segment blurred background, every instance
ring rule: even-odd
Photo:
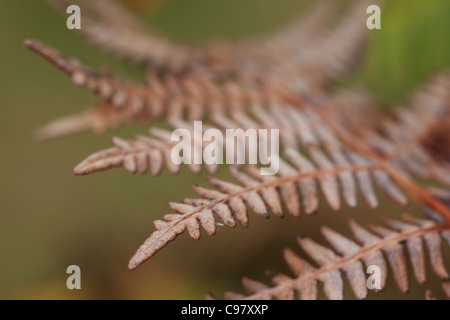
[[[66,29],[65,20],[41,1],[29,0],[2,0],[0,14],[0,151],[0,299],[201,299],[210,291],[221,297],[225,290],[241,291],[240,278],[245,275],[260,280],[267,280],[264,271],[268,269],[289,273],[282,259],[282,249],[287,246],[300,253],[294,237],[303,233],[322,241],[318,229],[324,223],[347,235],[349,231],[345,224],[349,217],[355,217],[360,223],[378,222],[381,215],[397,217],[404,211],[419,214],[414,206],[402,209],[385,200],[378,210],[370,210],[364,203],[357,209],[348,209],[338,213],[329,212],[325,204],[319,216],[264,220],[252,215],[250,228],[219,229],[215,237],[203,236],[198,243],[183,235],[134,272],[126,269],[128,260],[142,242],[153,230],[152,221],[171,211],[166,202],[193,195],[191,184],[195,182],[205,185],[204,175],[196,176],[182,169],[180,176],[171,176],[164,172],[160,178],[130,175],[121,168],[83,177],[72,176],[72,168],[87,155],[109,146],[112,135],[130,138],[135,134],[146,132],[144,127],[126,128],[100,136],[85,134],[40,144],[32,140],[32,131],[56,117],[77,112],[93,104],[95,100],[86,90],[76,89],[66,77],[24,48],[21,42],[27,38],[37,38],[96,68],[107,62],[120,75],[142,78],[142,72],[133,66],[106,55],[87,45],[73,32]],[[407,101],[408,93],[434,72],[450,67],[450,0],[397,0],[388,2],[382,10],[382,29],[373,31],[367,55],[360,69],[350,82],[366,86],[383,102],[400,103]],[[130,0],[124,2],[150,24],[178,38],[191,41],[203,41],[216,38],[240,38],[270,31],[294,18],[310,1],[292,0]],[[369,299],[423,299],[425,289],[432,288],[436,296],[442,298],[439,279],[430,274],[429,282],[419,286],[413,279],[409,295],[401,295],[393,283],[389,282],[387,292],[369,295]],[[81,290],[67,290],[66,285],[66,267],[73,264],[80,266],[82,275]],[[222,169],[218,177],[226,177],[226,171]],[[446,261],[450,252],[446,247]]]

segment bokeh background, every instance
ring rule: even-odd
[[[144,127],[125,128],[100,137],[86,134],[41,144],[32,140],[32,132],[41,125],[59,116],[77,112],[91,105],[95,100],[87,91],[74,88],[67,78],[25,49],[21,43],[26,38],[37,38],[96,68],[107,62],[118,74],[140,78],[143,73],[134,66],[105,55],[87,45],[73,32],[66,29],[65,20],[41,1],[31,0],[2,0],[0,6],[0,249],[0,299],[202,299],[210,290],[220,297],[226,289],[241,290],[240,278],[245,275],[265,281],[264,270],[270,269],[288,272],[282,258],[282,249],[288,246],[299,252],[294,236],[303,233],[320,240],[319,225],[326,224],[349,235],[345,222],[352,216],[362,223],[377,222],[380,215],[398,217],[403,210],[419,214],[414,206],[402,209],[384,200],[378,210],[369,210],[364,203],[357,209],[350,209],[337,213],[329,212],[325,204],[319,216],[264,220],[251,215],[251,228],[219,229],[215,237],[204,236],[197,243],[184,235],[132,273],[126,267],[128,259],[153,229],[151,222],[170,211],[166,202],[193,195],[190,186],[196,182],[204,185],[204,175],[196,176],[184,170],[176,177],[164,173],[158,178],[130,175],[121,168],[85,177],[73,177],[72,168],[88,154],[109,146],[112,135],[128,138],[145,131]],[[450,67],[450,0],[395,0],[387,3],[382,12],[382,30],[372,31],[368,53],[361,68],[349,82],[368,87],[382,102],[401,103],[407,101],[408,93],[434,72]],[[124,2],[152,25],[178,38],[191,41],[203,41],[216,38],[240,38],[270,31],[293,18],[309,2],[298,0],[135,0]],[[393,283],[389,281],[387,292],[369,295],[369,299],[423,299],[425,288],[433,288],[436,295],[442,297],[439,280],[431,274],[429,283],[419,285],[413,280],[409,295],[401,295]],[[71,291],[66,288],[66,267],[72,264],[80,265],[82,273],[82,289]],[[224,169],[218,177],[226,177]],[[449,261],[448,247],[444,253]]]

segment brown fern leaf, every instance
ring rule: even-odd
[[[111,129],[116,129],[124,125],[135,123],[134,116],[129,114],[128,110],[116,110],[109,104],[101,104],[95,108],[86,110],[78,114],[63,117],[53,121],[38,129],[34,133],[34,138],[38,141],[45,141],[69,135],[73,135],[87,131],[91,131],[96,134],[102,134]]]
[[[164,65],[168,65],[174,68],[184,64],[192,54],[188,46],[176,42],[161,34],[159,34],[140,21],[135,17],[123,6],[117,0],[107,0],[89,1],[83,0],[76,3],[83,8],[83,26],[79,31],[84,38],[104,51],[135,62],[158,68]],[[62,14],[66,14],[66,8],[73,3],[67,0],[44,0]]]
[[[374,265],[379,266],[381,273],[381,289],[385,288],[389,263],[394,278],[399,289],[404,293],[408,291],[409,279],[404,249],[408,251],[415,279],[420,283],[426,282],[425,264],[426,258],[423,242],[426,244],[429,254],[428,258],[435,274],[445,280],[450,277],[444,266],[441,246],[442,238],[450,244],[450,224],[437,224],[428,220],[420,220],[404,214],[402,221],[394,220],[384,220],[384,226],[369,225],[370,232],[352,220],[349,224],[354,236],[355,240],[349,239],[327,227],[322,228],[322,233],[333,249],[321,245],[306,237],[299,237],[298,241],[305,254],[314,264],[308,262],[289,249],[285,249],[284,258],[295,276],[294,278],[278,273],[273,273],[271,286],[247,278],[243,278],[243,285],[250,295],[246,295],[230,292],[225,293],[225,299],[293,299],[297,297],[302,300],[318,299],[318,283],[322,282],[324,293],[328,299],[343,299],[344,282],[342,273],[346,274],[349,283],[356,298],[361,299],[366,298],[368,291],[366,275],[363,265],[367,267]]]
[[[120,110],[107,112],[108,116],[103,121],[102,128],[114,127],[121,123],[132,123],[138,121],[162,120],[179,115],[191,120],[201,120],[205,115],[214,113],[219,109],[230,110],[241,109],[245,110],[255,93],[263,103],[267,94],[277,95],[278,88],[283,87],[307,95],[338,79],[353,70],[367,36],[366,28],[358,27],[365,15],[359,3],[337,29],[322,37],[318,36],[310,30],[320,29],[317,22],[307,19],[300,29],[281,41],[286,45],[268,51],[267,56],[255,53],[267,52],[259,50],[257,44],[244,46],[254,49],[238,50],[232,45],[225,55],[229,55],[228,59],[203,58],[216,51],[214,44],[195,49],[195,54],[180,54],[184,56],[194,56],[186,60],[193,65],[192,70],[186,70],[182,73],[169,71],[161,72],[157,67],[148,72],[149,85],[142,85],[107,74],[99,74],[74,59],[64,57],[57,51],[35,40],[26,40],[25,45],[71,77],[76,86],[86,86],[95,94],[101,97],[101,106],[109,105]],[[88,4],[94,8],[93,11],[101,17],[99,24],[110,31],[97,31],[108,39],[107,35],[111,33],[115,39],[121,39],[122,32],[143,36],[138,32],[132,31],[135,25],[131,17],[120,17],[120,11],[115,2],[102,1]],[[92,128],[93,117],[97,118],[106,112],[94,112],[95,116],[81,115],[67,118],[50,124],[43,129],[44,134],[37,134],[41,139],[50,138],[81,131],[87,128]],[[149,38],[149,43],[155,40],[155,46],[142,52],[151,52],[158,56],[152,58],[157,65],[183,64],[177,52],[187,52],[167,45],[158,45],[161,41]],[[323,21],[330,9],[322,9],[323,3],[315,10],[319,12],[313,16],[323,16],[318,21]],[[117,31],[109,25],[121,20],[128,26],[118,27],[121,31]],[[95,27],[84,27],[85,32],[97,32]],[[131,40],[127,35],[120,41]],[[280,49],[282,53],[268,54]],[[172,62],[158,61],[162,59],[174,60]],[[92,23],[88,16],[84,23]],[[316,40],[312,41],[307,35],[312,35]],[[298,47],[303,45],[304,49],[298,52]],[[68,128],[64,132],[61,122]],[[137,51],[143,50],[139,46],[135,45]],[[50,131],[56,127],[55,133]],[[109,125],[110,120],[115,122]]]
[[[274,103],[270,110],[264,110],[260,104],[254,104],[251,117],[239,112],[233,112],[233,119],[227,118],[220,114],[216,114],[212,120],[222,132],[225,146],[227,139],[235,139],[224,134],[227,128],[259,129],[263,128],[278,129],[280,133],[283,150],[297,169],[293,169],[283,162],[280,174],[284,176],[296,175],[298,169],[306,172],[320,168],[329,170],[338,167],[359,166],[370,166],[377,167],[369,159],[358,155],[341,144],[325,126],[313,114]],[[117,138],[115,147],[95,153],[80,163],[74,170],[75,174],[86,174],[123,165],[130,172],[146,172],[147,164],[161,168],[163,155],[170,172],[177,173],[179,169],[178,165],[171,164],[170,157],[171,151],[178,142],[171,141],[171,133],[166,131],[151,129],[150,133],[162,141],[156,147],[154,137],[147,138],[140,136],[133,141],[124,141]],[[406,199],[390,180],[387,174],[382,170],[372,170],[368,172],[363,171],[355,172],[340,172],[337,176],[337,180],[324,177],[320,179],[326,193],[330,195],[330,205],[337,210],[340,206],[339,196],[335,196],[339,182],[342,186],[343,196],[347,204],[352,207],[356,206],[356,193],[359,186],[363,196],[370,206],[376,207],[378,202],[373,189],[374,180],[388,195],[401,204],[406,204]],[[186,128],[194,135],[193,126],[180,119],[174,118],[169,123],[175,128]],[[202,166],[189,164],[189,168],[192,172],[199,173]],[[214,173],[217,169],[217,165],[205,165],[209,173]],[[201,136],[199,140],[187,141],[183,140],[183,144],[201,143]],[[298,153],[297,149],[305,151],[301,157]],[[209,144],[203,144],[199,147],[205,149]],[[210,126],[204,126],[204,130],[208,130]],[[152,164],[152,154],[154,154],[154,164]],[[152,173],[160,173],[159,169]],[[222,144],[223,154],[226,154]],[[326,185],[333,188],[328,190]],[[250,144],[246,144],[247,150]]]
[[[129,263],[129,268],[133,269],[151,257],[186,230],[193,239],[199,239],[201,225],[208,235],[214,235],[216,231],[216,224],[214,214],[216,214],[220,222],[229,227],[234,227],[237,221],[246,228],[248,224],[248,214],[245,204],[255,213],[264,218],[269,218],[269,210],[279,217],[283,217],[283,203],[288,213],[296,217],[300,215],[301,205],[308,215],[318,211],[319,203],[319,186],[328,204],[332,209],[337,210],[341,209],[340,190],[350,206],[356,206],[356,185],[354,181],[355,176],[359,183],[359,188],[361,192],[371,205],[376,206],[378,202],[373,189],[373,178],[393,199],[402,204],[406,203],[407,199],[384,172],[379,171],[377,167],[363,161],[358,156],[354,155],[357,162],[343,166],[332,165],[320,151],[315,149],[315,162],[311,162],[299,153],[293,150],[288,150],[288,155],[291,165],[281,160],[278,176],[262,176],[256,167],[248,166],[248,175],[234,167],[230,167],[230,173],[240,184],[236,184],[209,177],[209,182],[218,190],[209,190],[196,185],[193,190],[200,195],[202,199],[186,199],[181,203],[170,203],[171,208],[177,213],[165,215],[162,220],[155,221],[154,225],[156,229],[138,250]],[[374,174],[372,178],[369,173]]]
[[[85,86],[92,92],[100,97],[101,101],[97,110],[84,112],[84,113],[57,120],[38,130],[37,135],[41,140],[57,137],[90,129],[96,132],[103,132],[99,129],[114,128],[124,123],[147,122],[159,120],[163,118],[185,118],[192,121],[204,118],[206,114],[230,112],[233,110],[243,110],[251,99],[257,99],[264,102],[266,95],[262,90],[254,87],[248,90],[246,84],[241,87],[225,80],[219,86],[207,78],[201,76],[196,78],[176,78],[169,75],[161,78],[153,74],[147,74],[148,86],[134,83],[129,80],[123,80],[110,74],[99,74],[75,59],[65,57],[56,50],[47,46],[37,40],[26,40],[24,43],[29,49],[43,57],[71,78],[74,84],[80,87]]]
[[[273,97],[268,97],[269,107],[265,107],[260,95],[256,93],[251,96],[252,104],[248,107],[249,111],[239,109],[238,97],[230,99],[231,104],[236,106],[229,115],[225,114],[226,110],[219,109],[210,116],[213,126],[207,125],[202,125],[203,133],[212,128],[220,130],[224,142],[220,148],[225,158],[226,153],[225,146],[228,140],[235,139],[226,135],[226,129],[258,130],[263,129],[273,130],[277,129],[279,133],[282,151],[289,149],[304,149],[307,156],[311,159],[319,157],[316,149],[325,149],[331,159],[332,165],[344,165],[362,160],[355,156],[348,156],[352,152],[340,143],[319,119],[309,112],[299,110],[278,101]],[[130,164],[128,171],[134,173],[146,154],[153,153],[155,148],[154,143],[143,144],[143,140],[154,139],[153,135],[157,132],[157,139],[166,141],[158,149],[164,148],[163,153],[169,155],[178,143],[177,141],[171,141],[171,133],[150,129],[150,137],[146,138],[142,136],[128,142],[127,145],[121,144],[109,149],[96,152],[80,163],[74,170],[75,174],[86,174],[122,165],[126,163]],[[372,100],[364,99],[365,95],[358,91],[352,92],[341,92],[335,97],[337,101],[335,109],[340,110],[341,106],[359,102],[357,106],[362,108]],[[183,120],[179,113],[168,120],[169,125],[173,128],[183,128],[187,130],[194,136],[194,125]],[[201,169],[199,165],[188,165],[189,169],[198,174]],[[203,164],[210,173],[215,173],[217,166]],[[341,177],[342,183],[354,184],[346,174]],[[192,146],[196,143],[202,143],[202,136],[197,139],[193,139]],[[347,202],[352,206],[356,205],[355,200],[350,200],[350,194]],[[204,150],[209,145],[205,141],[200,147]],[[322,161],[324,166],[330,166],[329,161]],[[246,152],[248,152],[249,144],[245,144]],[[373,201],[369,199],[370,204],[375,205]],[[245,136],[245,131],[240,133]]]
[[[76,59],[65,57],[56,50],[47,46],[39,41],[28,39],[23,43],[26,47],[44,58],[72,79],[72,81],[76,86],[81,87],[85,86],[91,91],[100,96],[101,101],[96,109],[86,111],[80,114],[59,119],[36,131],[36,135],[39,140],[45,140],[75,133],[91,130],[98,133],[103,133],[106,129],[116,127],[125,123],[136,122],[135,118],[147,119],[151,116],[157,116],[157,108],[144,108],[145,100],[152,96],[150,91],[148,92],[134,84],[127,83],[109,74],[99,74],[90,68],[82,64]]]
[[[434,76],[411,97],[411,107],[394,109],[394,117],[385,117],[372,126],[365,126],[365,132],[359,132],[370,146],[401,169],[414,175],[424,178],[432,178],[450,186],[450,158],[448,154],[448,144],[450,117],[450,72],[445,72]]]
[[[150,137],[141,135],[137,136],[134,140],[126,140],[116,137],[113,138],[114,147],[97,152],[88,157],[74,168],[75,175],[83,175],[108,169],[110,168],[123,166],[128,172],[145,174],[149,168],[152,176],[158,176],[165,165],[171,174],[177,174],[180,169],[180,165],[173,162],[171,158],[171,154],[174,147],[178,142],[171,141],[171,132],[162,129],[154,128],[149,129]],[[191,161],[187,166],[193,173],[201,173],[202,166]],[[210,173],[215,173],[218,168],[218,164],[204,165]],[[191,143],[189,142],[189,147],[195,148],[196,141],[194,139]],[[206,149],[207,145],[199,147]],[[181,141],[184,145],[188,142]]]
[[[328,1],[318,1],[304,16],[278,32],[255,39],[249,39],[239,42],[215,42],[204,45],[188,45],[179,41],[175,41],[145,25],[116,1],[110,0],[100,0],[95,2],[87,1],[80,1],[83,8],[83,22],[84,26],[79,32],[91,43],[95,44],[101,49],[124,58],[149,66],[150,68],[172,72],[184,71],[204,65],[214,69],[216,73],[229,72],[230,68],[236,70],[244,68],[249,60],[267,65],[271,62],[278,63],[282,60],[278,53],[283,53],[283,58],[291,59],[294,54],[299,51],[298,48],[313,44],[312,39],[329,19],[335,5]],[[70,1],[45,0],[63,14]],[[129,43],[135,44],[131,47]]]
[[[426,83],[424,87],[415,94],[412,99],[413,107],[425,109],[425,105],[432,105],[429,109],[431,114],[428,118],[425,128],[413,140],[422,145],[435,162],[446,165],[450,165],[450,155],[447,147],[449,142],[448,138],[449,134],[450,114],[450,71],[446,71],[435,75]],[[432,117],[434,119],[428,119]]]
[[[425,293],[425,299],[428,300],[437,300],[436,296],[435,296],[431,290],[427,290]]]
[[[377,127],[371,116],[377,112],[371,107],[360,110],[370,110],[370,116],[359,111],[349,116],[342,115],[347,104],[369,106],[368,100],[348,97],[340,101],[326,89],[355,69],[367,39],[366,12],[369,1],[357,1],[337,24],[330,23],[331,1],[322,1],[312,9],[312,14],[286,31],[268,37],[240,43],[213,43],[191,46],[170,39],[146,28],[115,1],[86,2],[83,33],[93,43],[119,55],[147,66],[147,83],[141,84],[119,78],[108,71],[98,72],[33,39],[25,41],[26,46],[49,61],[71,78],[75,85],[84,86],[101,99],[96,109],[51,123],[36,133],[43,140],[86,130],[98,132],[127,123],[165,121],[174,128],[185,128],[192,132],[191,121],[210,120],[212,127],[224,131],[229,128],[244,129],[274,128],[281,130],[282,156],[279,173],[274,176],[261,176],[257,167],[249,166],[246,173],[233,167],[229,170],[238,183],[209,179],[216,190],[194,187],[200,199],[186,199],[181,203],[170,203],[175,213],[154,222],[156,230],[139,249],[128,265],[134,269],[186,230],[193,239],[199,239],[201,226],[210,235],[215,234],[217,221],[231,228],[238,224],[248,226],[248,208],[261,217],[269,218],[269,211],[280,217],[286,212],[299,217],[301,209],[308,214],[318,211],[320,191],[332,209],[340,210],[343,201],[350,207],[356,206],[357,192],[361,193],[370,206],[375,207],[378,203],[373,184],[375,183],[398,203],[405,204],[407,200],[402,192],[434,212],[450,219],[450,211],[441,201],[416,184],[399,168],[415,175],[436,177],[448,181],[447,155],[438,149],[445,143],[446,123],[436,126],[428,122],[441,113],[441,107],[434,106],[430,116],[418,105],[410,112],[398,111],[394,119],[384,121],[384,127]],[[131,172],[159,174],[165,165],[171,173],[177,173],[180,167],[169,159],[175,144],[170,139],[170,132],[151,128],[149,137],[138,136],[135,140],[113,139],[114,147],[96,153],[88,157],[74,169],[76,174],[84,174],[120,166]],[[447,103],[446,86],[431,86],[430,94],[419,95],[419,104],[436,103],[433,96],[440,96]],[[424,113],[431,130],[412,139],[399,131],[411,131]],[[367,123],[366,145],[363,135],[352,135],[352,130]],[[389,240],[393,231],[378,228],[377,232]],[[192,172],[199,173],[203,165],[187,165]],[[402,291],[406,286],[403,278],[394,273]],[[213,174],[218,165],[207,165],[206,169]],[[66,1],[47,0],[58,7]],[[420,281],[423,274],[420,268],[414,271]]]
[[[287,25],[280,28],[271,34],[264,35],[251,39],[246,39],[228,44],[225,56],[232,54],[235,60],[240,61],[254,59],[265,62],[268,64],[286,59],[290,61],[294,55],[303,53],[308,47],[313,46],[325,36],[326,30],[329,25],[329,19],[333,17],[336,7],[336,3],[328,1],[315,1],[313,5],[309,8],[297,18]],[[215,44],[207,46],[214,52]],[[280,59],[279,54],[283,54],[283,59]],[[226,58],[222,52],[221,57]]]
[[[352,134],[357,135],[365,135],[367,131],[367,128],[374,128],[378,125],[379,119],[382,115],[380,104],[370,92],[363,88],[358,87],[350,90],[342,90],[332,95],[331,99],[326,102],[326,111],[328,117],[332,119],[342,127]]]
[[[449,301],[450,299],[450,281],[448,280],[444,280],[442,283],[442,287],[446,296]],[[425,299],[428,300],[438,300],[434,294],[431,290],[427,290],[425,293]]]
[[[448,280],[443,280],[442,284],[442,288],[447,299],[450,300],[450,281]],[[425,294],[426,301],[427,300],[438,300],[431,290],[427,290]]]

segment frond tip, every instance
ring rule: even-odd
[[[295,276],[295,279],[279,273],[272,273],[273,287],[247,278],[243,278],[243,285],[250,295],[229,292],[225,293],[225,299],[293,299],[297,297],[302,300],[318,299],[318,282],[322,282],[324,293],[328,299],[343,300],[344,281],[341,273],[345,273],[356,298],[363,299],[368,295],[367,276],[364,267],[375,266],[379,267],[380,272],[380,287],[375,289],[381,290],[385,288],[388,274],[388,264],[390,264],[395,281],[401,292],[406,293],[409,287],[409,280],[406,259],[404,249],[408,251],[415,279],[420,283],[424,283],[426,279],[425,264],[426,259],[423,245],[425,241],[429,254],[429,260],[435,274],[444,280],[444,291],[448,285],[449,275],[444,266],[441,248],[441,238],[450,244],[450,224],[437,224],[428,220],[420,220],[404,214],[401,221],[384,219],[384,226],[369,226],[369,230],[361,226],[352,220],[349,224],[355,240],[350,239],[327,227],[322,228],[322,233],[333,249],[321,245],[306,237],[298,237],[298,242],[308,258],[315,262],[315,266],[308,262],[289,249],[285,249],[284,258]]]

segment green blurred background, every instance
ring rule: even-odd
[[[209,290],[220,296],[226,289],[241,290],[240,277],[245,275],[265,281],[264,270],[270,269],[288,272],[282,260],[282,248],[289,246],[299,252],[294,235],[305,233],[320,240],[319,226],[325,223],[349,235],[345,222],[352,216],[362,223],[377,222],[380,215],[398,217],[402,210],[384,200],[378,210],[370,210],[363,204],[357,209],[350,209],[337,213],[329,212],[325,206],[319,216],[263,220],[251,215],[251,228],[219,229],[215,237],[204,236],[197,243],[184,235],[137,270],[130,272],[126,267],[128,259],[153,229],[151,222],[170,211],[166,202],[193,195],[190,185],[195,182],[204,184],[204,176],[195,176],[184,169],[176,178],[165,173],[157,179],[150,176],[133,176],[119,169],[84,177],[73,177],[72,168],[88,154],[109,146],[112,135],[128,138],[146,131],[143,127],[125,128],[100,137],[86,134],[41,144],[31,140],[33,130],[56,117],[77,112],[92,104],[95,100],[87,91],[74,88],[68,79],[23,47],[21,43],[26,38],[37,38],[98,69],[105,62],[111,65],[118,74],[140,78],[142,73],[131,65],[102,54],[94,48],[84,44],[76,34],[66,29],[65,20],[43,3],[35,0],[2,0],[0,14],[0,122],[0,214],[0,299],[201,299]],[[373,31],[367,57],[352,82],[366,86],[382,101],[404,103],[409,92],[434,72],[450,66],[450,0],[396,0],[388,2],[382,12],[382,30]],[[292,0],[187,0],[143,1],[127,1],[129,6],[158,28],[181,39],[196,41],[217,38],[237,38],[266,32],[288,21],[302,9],[308,1]],[[418,285],[413,281],[409,295],[400,295],[391,281],[388,286],[391,290],[377,295],[371,294],[369,298],[423,299],[425,288],[434,288],[435,295],[442,297],[439,280],[432,276],[426,285]],[[66,267],[72,264],[80,265],[82,273],[82,290],[69,291],[66,287]],[[404,210],[418,215],[418,209],[412,206]],[[223,168],[218,177],[227,177]],[[449,261],[449,249],[445,257]]]

